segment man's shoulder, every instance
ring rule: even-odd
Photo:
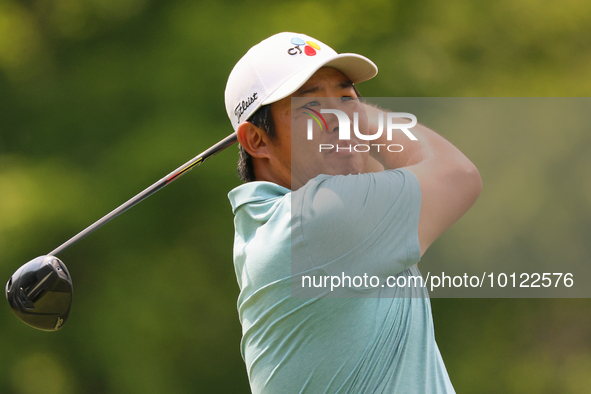
[[[272,200],[280,198],[283,198],[290,193],[290,190],[275,183],[263,181],[256,181],[243,184],[235,188],[228,193],[228,197],[232,206],[233,212],[236,213],[237,209],[242,206],[250,203],[254,203]]]
[[[234,214],[242,206],[286,199],[291,200],[298,206],[306,201],[320,203],[333,200],[336,195],[346,205],[355,201],[366,201],[368,194],[375,194],[380,197],[388,199],[406,189],[411,190],[420,197],[420,187],[416,178],[412,172],[406,169],[384,171],[379,173],[373,173],[353,175],[343,175],[333,176],[321,174],[310,180],[302,187],[296,191],[292,191],[278,184],[266,181],[256,181],[243,184],[230,191],[228,195]]]
[[[421,202],[421,193],[418,181],[410,171],[403,169],[356,175],[319,176],[311,180],[302,188],[291,193],[291,206],[292,224],[296,233],[311,242],[315,240],[322,240],[319,247],[329,238],[333,244],[337,240],[345,248],[356,245],[365,240],[378,229],[390,233],[395,229],[399,234],[416,233]]]
[[[312,179],[303,187],[292,193],[292,199],[297,206],[297,202],[319,203],[338,200],[342,202],[346,208],[352,208],[347,204],[366,203],[369,197],[378,203],[380,199],[391,200],[393,196],[403,193],[408,193],[420,198],[420,186],[416,177],[410,170],[403,168],[402,169],[388,170],[376,173],[371,173],[352,175],[340,175],[336,176],[320,175]]]
[[[296,272],[303,272],[311,267],[320,267],[330,275],[340,275],[344,272],[351,272],[350,276],[361,275],[368,272],[373,272],[377,275],[395,275],[419,261],[420,257],[420,249],[418,239],[418,220],[420,212],[421,196],[418,181],[409,170],[403,169],[356,175],[320,176],[313,179],[303,188],[291,194],[292,247],[298,247],[300,259],[296,261]]]

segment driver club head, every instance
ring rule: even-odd
[[[38,257],[21,266],[12,276],[6,285],[5,293],[9,304],[15,314],[25,323],[37,329],[47,331],[56,331],[64,325],[69,315],[72,298],[72,282],[71,277],[64,263],[56,257],[47,255]]]

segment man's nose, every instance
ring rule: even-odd
[[[347,112],[342,109],[335,106],[330,109],[323,109],[322,112],[327,124],[327,133],[337,133],[344,132],[344,135],[349,135],[353,127],[353,120],[351,115]]]
[[[339,119],[333,114],[324,114],[327,124],[327,133],[331,134],[332,133],[338,133],[339,131],[340,126]]]

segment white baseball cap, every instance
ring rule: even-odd
[[[320,41],[303,34],[288,32],[282,32],[267,38],[251,48],[238,62],[233,69],[228,79],[225,92],[225,102],[227,113],[235,130],[261,106],[275,102],[292,94],[298,89],[320,68],[326,66],[336,68],[344,74],[354,83],[365,81],[374,77],[378,72],[377,67],[372,61],[365,57],[357,54],[347,53],[339,54],[331,48]]]

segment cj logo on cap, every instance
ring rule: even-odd
[[[308,56],[312,56],[316,55],[316,51],[321,49],[319,45],[312,41],[305,41],[302,39],[297,37],[291,38],[291,44],[295,45],[295,47],[289,48],[287,52],[290,55],[295,55],[299,54],[304,53]],[[301,46],[305,47],[302,52]]]

